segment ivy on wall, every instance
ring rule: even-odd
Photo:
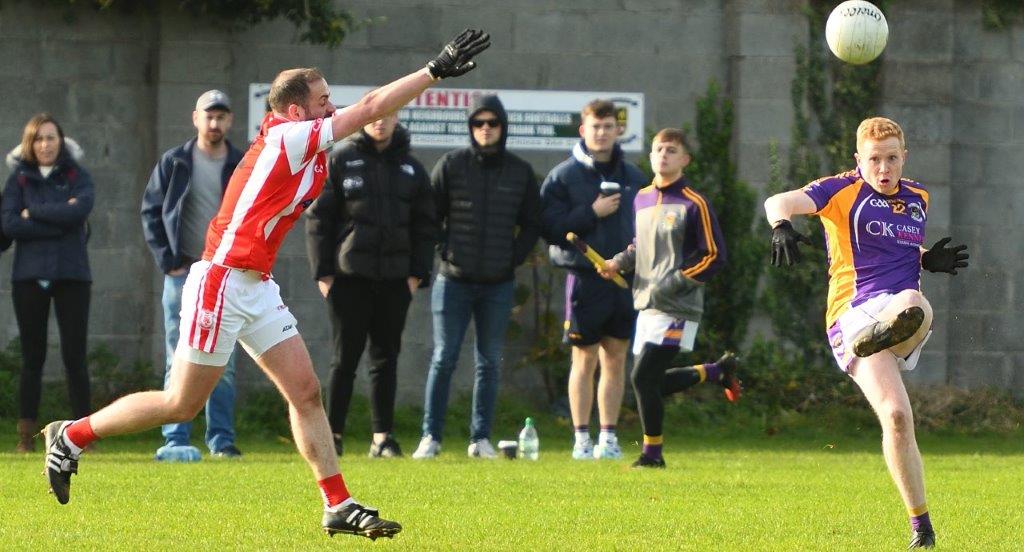
[[[816,246],[803,248],[803,263],[782,269],[769,267],[763,292],[758,301],[761,312],[767,313],[775,339],[756,341],[748,355],[751,366],[759,366],[748,374],[747,386],[760,396],[767,409],[767,429],[774,427],[774,419],[788,411],[809,409],[818,404],[850,402],[860,400],[850,382],[835,368],[823,325],[828,283],[827,264],[822,226],[817,217],[799,217],[793,224],[814,241]],[[855,130],[862,119],[875,115],[880,91],[878,80],[881,64],[879,60],[863,66],[845,64],[832,56],[825,45],[824,28],[834,2],[823,0],[811,0],[805,11],[808,24],[807,42],[795,47],[796,69],[790,90],[794,114],[787,172],[784,178],[777,149],[771,148],[769,162],[771,169],[767,192],[772,194],[796,188],[823,176],[836,174],[854,167]],[[770,233],[767,221],[759,222],[759,234],[766,238]],[[882,10],[886,3],[874,1]]]
[[[300,30],[299,41],[335,48],[340,45],[349,33],[371,22],[370,20],[357,20],[347,10],[335,7],[331,0],[177,0],[175,4],[179,10],[196,17],[212,18],[231,29],[238,30],[249,28],[263,22],[283,18],[287,20]],[[99,11],[114,10],[125,12],[159,9],[159,2],[140,2],[136,0],[43,0],[49,4],[69,6],[90,5]],[[74,16],[69,13],[65,18]]]
[[[982,12],[983,22],[986,27],[997,30],[1003,30],[1016,23],[1024,21],[1024,3],[1020,0],[983,0],[982,5]]]

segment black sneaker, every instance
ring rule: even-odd
[[[924,312],[922,308],[914,306],[901,311],[896,317],[889,321],[873,323],[863,330],[854,338],[852,349],[856,357],[867,357],[899,344],[913,336],[921,326],[924,320]]]
[[[912,532],[912,537],[908,547],[908,549],[921,548],[934,548],[936,539],[934,531],[930,530],[917,530]]]
[[[222,448],[212,453],[213,457],[225,459],[241,459],[242,453],[236,446],[232,444]]]
[[[336,512],[325,510],[322,523],[323,528],[327,535],[332,537],[337,533],[357,535],[375,540],[380,537],[386,537],[391,538],[402,530],[400,523],[379,518],[377,509],[364,507],[354,502]]]
[[[652,459],[643,454],[641,454],[637,460],[630,466],[633,468],[666,468],[666,464],[663,458]]]
[[[388,434],[384,441],[380,443],[371,443],[369,454],[369,457],[374,458],[393,458],[402,457],[402,453],[398,442],[394,439],[392,435]]]
[[[47,476],[50,487],[50,492],[54,494],[60,504],[68,504],[70,496],[70,476],[77,473],[78,455],[73,454],[70,449],[63,441],[62,437],[66,428],[72,422],[68,421],[55,421],[48,424],[42,432],[45,442],[44,472]]]
[[[737,402],[741,396],[742,390],[742,382],[736,375],[736,369],[739,363],[739,360],[734,353],[727,351],[723,355],[716,363],[721,368],[721,377],[719,382],[724,389],[724,394],[729,402]]]

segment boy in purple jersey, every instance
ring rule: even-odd
[[[826,319],[827,334],[837,363],[856,382],[875,411],[883,430],[883,452],[891,475],[909,512],[912,531],[910,548],[931,548],[936,543],[926,504],[922,461],[916,442],[911,405],[899,371],[913,369],[931,332],[932,308],[920,290],[920,269],[953,274],[967,265],[966,246],[946,247],[951,238],[943,238],[928,251],[922,247],[929,200],[928,192],[918,183],[901,177],[907,153],[902,129],[893,121],[879,117],[863,120],[857,130],[857,169],[813,182],[799,190],[781,193],[765,200],[766,217],[772,226],[772,265],[788,267],[800,260],[798,242],[811,243],[791,227],[791,216],[812,214],[820,217],[825,230],[830,275]]]

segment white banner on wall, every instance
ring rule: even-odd
[[[599,98],[613,101],[617,108],[617,117],[624,131],[619,143],[626,152],[641,152],[644,146],[644,94],[631,92],[510,90],[431,88],[409,103],[399,114],[400,121],[411,133],[413,146],[444,148],[468,146],[467,108],[474,97],[490,93],[497,94],[508,113],[509,123],[507,146],[514,150],[549,150],[568,151],[579,139],[580,110],[589,101]],[[267,97],[270,87],[268,83],[254,83],[249,86],[248,136],[250,141],[255,138],[267,108]],[[372,88],[367,86],[337,86],[330,86],[332,102],[340,108],[354,103]]]

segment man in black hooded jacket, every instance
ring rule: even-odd
[[[452,375],[470,319],[475,320],[475,380],[468,453],[470,457],[496,458],[490,439],[500,373],[500,363],[507,325],[513,304],[514,269],[525,261],[539,237],[539,191],[532,167],[522,159],[506,151],[508,120],[504,107],[496,95],[483,95],[474,98],[469,110],[470,147],[449,152],[440,159],[431,175],[442,233],[439,246],[441,260],[440,271],[432,291],[434,349],[426,384],[423,429],[423,437],[412,458],[431,458],[439,453]]]
[[[358,364],[369,337],[372,425],[371,457],[401,457],[400,447],[392,435],[397,378],[397,361],[408,308],[415,289],[428,284],[437,230],[435,210],[427,174],[422,165],[410,154],[410,134],[399,124],[395,113],[366,126],[336,149],[329,162],[329,179],[318,199],[307,212],[307,249],[314,277],[328,305],[333,335],[334,354],[328,382],[327,413],[339,455]]]

